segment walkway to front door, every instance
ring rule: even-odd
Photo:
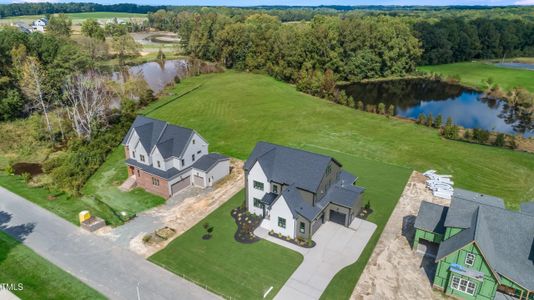
[[[301,253],[304,257],[303,262],[294,272],[276,296],[275,299],[289,299],[293,300],[308,299],[319,299],[322,294],[335,274],[345,267],[357,261],[361,253],[376,229],[376,225],[367,221],[356,218],[348,228],[344,226],[331,222],[327,222],[321,226],[313,236],[313,239],[317,244],[314,248],[306,249],[273,237],[269,236],[266,229],[260,227],[254,232],[257,236]]]

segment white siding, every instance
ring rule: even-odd
[[[152,164],[149,156],[147,152],[139,141],[139,137],[135,131],[133,131],[133,132],[128,143],[128,145],[130,152],[130,158],[131,158],[139,162],[148,165]],[[140,159],[141,155],[145,156],[145,160],[143,163]],[[135,151],[135,155],[134,157],[134,153]]]
[[[191,170],[188,171],[181,175],[169,181],[169,188],[173,184],[179,181],[188,176],[191,176],[192,174]]]
[[[192,169],[192,177],[197,176],[197,177],[201,177],[203,180],[203,186],[206,187],[206,173],[204,171],[196,169]],[[191,182],[194,184],[195,183],[194,178],[191,178]],[[197,186],[196,183],[195,186]]]
[[[274,203],[269,213],[270,222],[270,226],[272,230],[276,233],[280,233],[284,236],[288,236],[291,238],[295,238],[295,221],[287,204],[283,196],[280,196],[278,200]],[[278,226],[278,217],[286,219],[286,227],[282,228]]]
[[[155,146],[151,157],[153,167],[158,169],[166,171],[167,170],[166,167],[165,162],[161,154],[157,148]],[[160,164],[160,167],[158,167],[158,160]]]
[[[220,161],[208,172],[207,177],[211,180],[207,180],[206,185],[207,186],[211,186],[216,182],[228,175],[230,170],[230,165],[229,160],[224,160],[226,161]]]
[[[248,194],[247,205],[250,212],[260,216],[263,214],[263,210],[260,208],[254,207],[254,198],[262,199],[264,195],[270,191],[270,185],[264,172],[258,162],[256,162],[249,172],[247,185],[248,189]],[[264,184],[264,190],[262,191],[254,188],[254,181],[260,182]]]
[[[191,165],[204,155],[208,154],[208,145],[198,134],[194,133],[185,150],[182,157],[185,161],[184,167],[179,166],[178,169],[181,169],[189,167]],[[195,161],[192,160],[193,153],[195,156]],[[178,165],[180,165],[180,161],[178,159]]]

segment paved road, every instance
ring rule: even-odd
[[[349,227],[347,227],[330,222],[324,223],[313,236],[313,240],[317,243],[315,247],[308,249],[302,248],[268,235],[266,230],[260,227],[255,232],[258,236],[301,253],[304,257],[303,261],[276,295],[275,300],[298,300],[319,299],[322,294],[334,276],[342,269],[347,266],[356,262],[367,243],[376,229],[376,225],[367,221],[359,219],[355,219]]]
[[[145,260],[141,257],[116,245],[104,238],[88,233],[42,208],[0,187],[0,229],[20,240],[40,255],[78,278],[111,299],[137,299],[137,288],[139,284],[140,299],[217,299],[218,297],[199,287]]]

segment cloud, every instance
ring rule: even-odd
[[[534,0],[519,0],[521,1],[517,1],[513,4],[518,5],[534,5]]]

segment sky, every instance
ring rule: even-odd
[[[391,0],[381,1],[359,0],[181,0],[177,1],[167,0],[86,0],[71,1],[51,0],[0,0],[1,3],[40,2],[95,2],[104,4],[125,3],[131,3],[153,5],[194,5],[217,6],[246,6],[269,5],[303,5],[307,6],[328,5],[486,5],[493,6],[516,5],[534,5],[534,0],[443,0],[439,1],[419,0]]]

